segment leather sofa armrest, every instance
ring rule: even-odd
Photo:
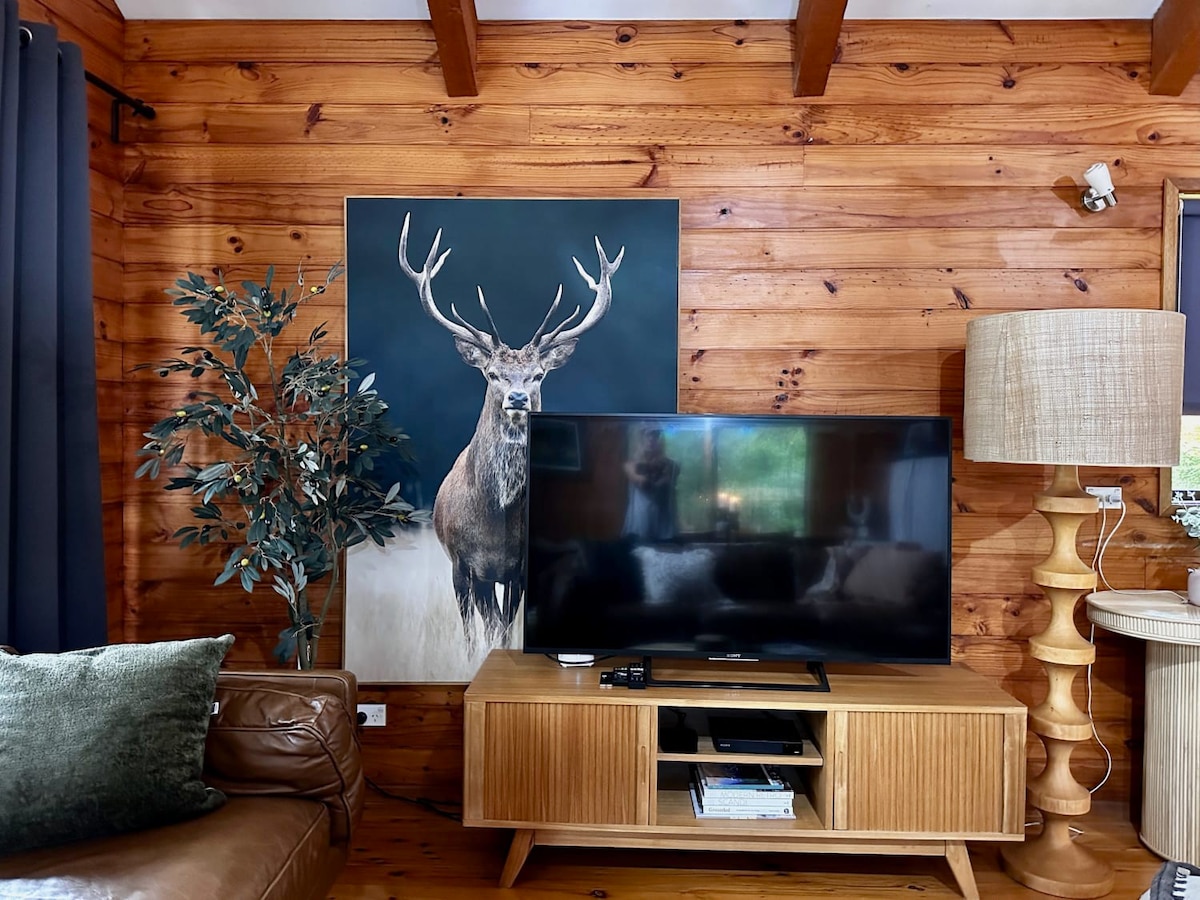
[[[216,691],[217,713],[211,718],[205,753],[205,781],[230,796],[283,796],[314,799],[327,805],[331,818],[331,839],[338,844],[347,844],[362,814],[365,790],[356,722],[357,683],[354,674],[344,671],[320,670],[301,672],[220,672]]]

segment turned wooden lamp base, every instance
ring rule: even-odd
[[[1095,660],[1095,647],[1078,633],[1073,615],[1079,599],[1096,588],[1096,573],[1077,556],[1076,537],[1081,524],[1097,512],[1098,500],[1080,489],[1077,466],[1058,465],[1050,488],[1034,497],[1034,508],[1048,520],[1054,538],[1050,555],[1033,569],[1033,580],[1043,591],[1051,605],[1051,619],[1045,631],[1029,639],[1030,655],[1044,664],[1049,684],[1046,699],[1030,711],[1030,731],[1040,737],[1047,751],[1045,770],[1028,783],[1028,803],[1041,812],[1044,827],[1038,836],[1003,850],[1005,871],[1015,880],[1035,890],[1063,898],[1099,898],[1111,892],[1115,876],[1110,864],[1071,839],[1071,822],[1090,811],[1091,797],[1086,788],[1075,780],[1069,767],[1073,748],[1092,739],[1092,720],[1075,702],[1072,688],[1076,676]]]
[[[1071,840],[1068,820],[1047,813],[1048,824],[1041,834],[1023,843],[1008,845],[1002,849],[1003,868],[1010,877],[1034,890],[1054,896],[1082,900],[1103,897],[1112,891],[1115,876],[1111,866],[1088,849]]]

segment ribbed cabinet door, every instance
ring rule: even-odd
[[[574,824],[638,824],[639,774],[647,768],[644,760],[639,766],[638,753],[649,753],[643,741],[639,743],[637,706],[536,703],[488,703],[486,710],[483,792],[483,819],[493,821]]]
[[[846,753],[844,817],[835,816],[836,830],[951,833],[999,833],[1004,831],[1004,716],[995,714],[862,712],[849,714]]]

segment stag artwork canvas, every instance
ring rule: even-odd
[[[677,407],[678,200],[519,200],[347,198],[346,205],[348,355],[366,359],[394,419],[411,437],[412,459],[387,459],[381,481],[402,483],[402,495],[431,512],[430,524],[414,528],[383,548],[364,542],[348,552],[344,661],[364,682],[469,681],[491,648],[521,646],[524,583],[527,426],[531,412],[673,412]],[[553,449],[568,471],[573,457],[568,435]]]

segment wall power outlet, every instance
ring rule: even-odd
[[[357,713],[367,716],[362,727],[381,727],[386,726],[386,704],[357,704]]]
[[[1095,496],[1099,499],[1101,509],[1120,509],[1122,505],[1122,489],[1118,486],[1088,486],[1084,488],[1086,492]]]

